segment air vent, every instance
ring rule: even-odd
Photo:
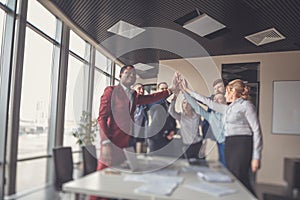
[[[153,69],[154,67],[150,65],[141,63],[138,63],[134,65],[135,69],[141,70],[142,71],[146,71],[150,69]]]
[[[226,27],[224,25],[206,14],[203,14],[185,23],[183,27],[184,28],[202,37],[213,33]]]
[[[106,31],[114,33],[121,36],[131,39],[136,36],[140,34],[146,30],[142,28],[140,28],[124,21],[121,20],[118,22]]]
[[[245,38],[257,46],[263,45],[269,43],[277,41],[284,39],[286,38],[281,34],[274,28],[272,28],[264,31],[263,31],[250,35],[246,36]]]

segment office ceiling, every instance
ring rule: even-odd
[[[83,0],[51,0],[59,9],[67,15],[70,19],[99,44],[103,45],[111,54],[115,55],[118,59],[126,64],[147,63],[156,63],[160,60],[194,57],[252,53],[287,51],[300,50],[300,0]],[[226,28],[204,37],[199,36],[182,27],[183,23],[203,13],[208,15],[226,26]],[[245,39],[245,36],[271,28],[276,28],[286,39],[272,43],[257,46]],[[139,27],[144,28],[146,31],[131,39],[126,38],[106,31],[120,20],[124,21]],[[152,78],[157,71],[157,68],[149,70],[149,73],[144,73],[142,78]]]

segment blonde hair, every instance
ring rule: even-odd
[[[230,90],[234,88],[236,92],[236,96],[239,98],[241,98],[245,100],[249,100],[250,98],[249,91],[250,93],[250,87],[249,87],[246,85],[244,83],[241,79],[236,79],[228,83],[227,87],[226,88]]]

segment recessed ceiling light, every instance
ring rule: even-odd
[[[131,39],[136,36],[145,31],[145,29],[141,28],[140,28],[129,23],[125,22],[121,20],[118,22],[106,31],[114,33],[121,36]]]
[[[214,19],[206,14],[203,14],[185,23],[183,27],[201,36],[202,37],[203,37],[217,31],[226,27],[226,26]]]
[[[155,68],[153,66],[142,63],[138,63],[134,65],[135,69],[141,70],[142,71],[146,71],[150,69],[151,69]]]

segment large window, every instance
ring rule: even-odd
[[[29,160],[27,161],[19,162],[17,166],[17,181],[16,186],[17,192],[28,190],[32,189],[33,188],[43,187],[45,185],[46,181],[46,172],[47,158],[43,158],[41,159]]]
[[[55,38],[56,26],[56,19],[54,15],[53,15],[37,1],[35,0],[29,0],[28,3],[28,8],[27,21],[31,23],[39,29],[45,33],[49,36],[54,39]]]
[[[24,58],[23,77],[21,101],[20,126],[19,151],[18,158],[45,155],[47,147],[47,134],[49,114],[51,77],[51,68],[53,44],[49,42],[39,35],[28,28],[26,28],[26,34]],[[27,143],[32,140],[32,144]]]
[[[96,51],[95,58],[95,64],[94,83],[93,101],[92,110],[92,118],[95,119],[98,117],[98,114],[100,102],[100,98],[103,93],[106,86],[110,85],[111,80],[111,76],[110,76],[112,69],[112,61],[98,51]]]
[[[86,111],[86,106],[87,92],[86,94],[87,89],[88,67],[82,62],[70,55],[69,57],[68,76],[67,89],[66,100],[65,117],[65,121],[64,146],[71,146],[73,150],[79,150],[79,146],[76,142],[76,138],[73,137],[72,132],[77,128],[78,128],[82,111]]]
[[[49,42],[39,35],[27,27],[26,32],[25,45],[22,89],[20,115],[20,121],[18,153],[18,159],[28,158],[38,156],[47,155],[48,129],[50,98],[52,51],[53,49],[53,44]],[[42,179],[45,183],[45,176],[44,169],[38,167],[32,168],[36,170],[24,170],[26,169],[19,166],[17,174],[17,185],[22,185],[22,189],[30,188],[35,186],[39,186]],[[35,180],[40,180],[37,182],[32,180],[24,183],[26,176],[35,176]],[[27,166],[33,164],[29,163]]]
[[[120,72],[121,66],[120,66],[117,64],[115,64],[115,79],[119,80],[120,79],[119,74],[120,76]]]
[[[4,83],[4,80],[7,78],[8,74],[7,72],[9,67],[8,66],[3,64],[3,49],[6,47],[2,47],[4,23],[5,16],[5,12],[1,9],[0,10],[0,88],[2,95],[0,95],[0,96],[4,97],[9,88],[8,84]],[[0,119],[0,199],[4,196],[3,189],[4,181],[3,177],[5,176],[4,172],[5,166],[3,163],[5,162],[5,156],[3,152],[4,152],[5,146],[5,132],[6,128],[5,125],[7,118],[5,117],[5,113],[3,113]],[[8,103],[7,98],[0,98],[0,107],[1,111],[7,110],[6,104],[7,105]]]
[[[105,87],[109,85],[110,83],[110,77],[109,77],[99,70],[95,70],[94,83],[93,101],[92,116],[93,119],[95,119],[98,117],[98,113],[100,104],[100,98],[104,91]]]
[[[53,55],[53,41],[48,40],[38,32],[34,31],[34,27],[37,28],[50,38],[54,39],[56,31],[56,18],[37,1],[33,0],[28,0],[28,4],[27,21],[34,26],[27,26],[26,30],[24,56],[23,72],[21,97],[18,146],[18,158],[16,180],[16,192],[31,190],[33,188],[40,187],[46,184],[46,169],[48,152],[49,126],[50,117],[49,112],[51,104],[51,86]],[[36,157],[41,156],[45,158]]]
[[[95,60],[95,66],[99,69],[100,69],[105,72],[110,73],[111,73],[112,61],[105,56],[101,53],[98,51],[96,51]]]
[[[2,41],[3,39],[2,40],[3,33],[4,23],[5,13],[1,8],[0,10],[0,50],[2,47]],[[1,67],[0,69],[0,76],[1,74]],[[1,57],[0,58],[0,60],[2,60]],[[1,56],[3,55],[0,55],[0,57]]]
[[[0,49],[2,49],[2,40],[3,30],[4,26],[3,28],[4,20],[4,11],[0,9]],[[1,81],[1,66],[0,68],[0,83]],[[3,52],[1,50],[0,52],[0,57],[2,57],[1,53]],[[1,58],[0,60],[1,62]]]
[[[79,144],[76,143],[77,140],[72,134],[79,126],[80,119],[82,115],[83,111],[87,111],[88,88],[89,68],[89,61],[90,45],[72,31],[70,33],[70,49],[75,55],[70,52],[69,57],[68,71],[67,88],[66,98],[65,117],[64,142],[63,146],[71,146],[73,150],[79,150]]]
[[[82,58],[86,58],[88,56],[88,52],[86,51],[87,45],[86,45],[87,43],[75,33],[71,30],[70,33],[70,45],[69,49],[76,54]]]

